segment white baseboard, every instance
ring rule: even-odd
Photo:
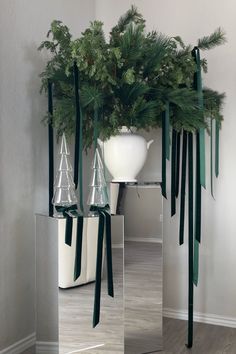
[[[236,328],[236,318],[234,317],[228,317],[220,315],[199,313],[200,312],[194,312],[194,321],[197,322],[209,324],[214,325]],[[175,319],[186,320],[188,319],[188,314],[186,310],[175,310],[168,308],[164,308],[163,311],[163,316],[166,317]]]
[[[36,335],[37,334],[33,333],[32,334],[25,338],[15,343],[7,348],[0,351],[0,354],[20,354],[26,350],[34,346],[35,344],[36,339]]]
[[[158,237],[125,237],[125,241],[140,242],[157,243],[162,243],[162,238],[157,236]]]
[[[36,354],[58,354],[59,349],[59,345],[58,342],[47,342],[37,341],[36,344]]]
[[[59,350],[59,347],[57,342],[36,342],[36,354],[58,354]],[[83,348],[79,348],[76,350],[71,351],[66,354],[75,354],[81,352],[87,351],[91,349],[94,349],[105,345],[103,344],[95,344],[97,345],[92,345],[86,346]]]

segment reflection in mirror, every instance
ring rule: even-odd
[[[107,294],[106,248],[104,244],[103,274],[102,279],[100,323],[93,329],[94,296],[98,226],[98,217],[84,217],[81,276],[74,282],[74,268],[77,221],[73,220],[72,237],[72,244],[69,248],[65,243],[65,234],[66,220],[62,218],[55,218],[39,215],[36,218],[37,282],[37,343],[50,343],[50,350],[54,347],[54,353],[65,354],[81,352],[96,353],[138,354],[156,351],[162,349],[162,247],[161,243],[162,235],[162,199],[159,185],[139,185],[131,186],[126,183],[118,210],[125,215],[112,215],[113,266],[114,286],[115,297],[111,298]]]
[[[77,223],[74,219],[72,233],[72,247],[65,246],[65,231],[66,223],[65,219],[46,217],[48,216],[37,215],[36,220],[37,271],[37,343],[48,343],[47,347],[50,352],[64,354],[75,353],[83,351],[101,353],[115,353],[120,354],[124,353],[123,273],[123,228],[124,220],[122,216],[112,216],[112,231],[114,243],[113,254],[113,260],[114,298],[107,296],[107,287],[106,250],[104,245],[103,254],[103,272],[101,286],[101,302],[100,323],[93,329],[94,296],[98,225],[98,217],[92,217],[84,218],[82,261],[81,275],[78,280],[74,282],[74,266],[76,231]]]
[[[125,260],[124,273],[125,323],[125,353],[130,354],[138,354],[155,352],[162,349],[162,242],[162,199],[159,185],[148,184],[150,185],[126,185],[123,195],[123,211],[125,218],[125,239],[124,256]]]
[[[93,329],[94,283],[96,267],[96,246],[98,223],[98,217],[90,217],[85,219],[85,223],[83,239],[86,240],[83,244],[82,259],[82,272],[77,284],[74,284],[73,277],[73,265],[67,267],[70,261],[69,256],[73,261],[73,246],[72,244],[71,255],[62,253],[69,250],[65,250],[62,237],[62,242],[59,241],[59,283],[60,287],[59,294],[59,338],[60,354],[64,354],[86,350],[86,353],[95,353],[124,353],[123,311],[123,248],[113,248],[113,258],[114,298],[107,296],[107,280],[106,259],[104,259],[104,273],[102,279],[101,306],[100,323]],[[119,246],[122,242],[123,233],[123,216],[112,216],[112,229],[113,239],[121,239]],[[79,282],[81,286],[76,286]],[[62,235],[64,234],[64,230],[62,230]],[[65,271],[65,264],[67,268]],[[104,254],[106,253],[104,248]]]

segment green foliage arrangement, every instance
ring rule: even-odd
[[[161,116],[166,106],[166,102],[170,103],[171,124],[178,131],[183,128],[191,132],[201,127],[207,127],[209,118],[222,121],[221,111],[224,95],[209,89],[204,89],[204,113],[199,109],[197,95],[192,86],[196,65],[192,54],[193,46],[185,45],[180,37],[169,37],[155,31],[146,32],[144,18],[133,5],[128,12],[120,18],[116,26],[111,30],[108,43],[105,39],[102,23],[98,21],[92,22],[89,28],[84,31],[79,39],[73,39],[67,26],[59,21],[53,21],[46,40],[40,45],[39,50],[45,49],[51,52],[51,58],[41,76],[42,82],[42,90],[46,91],[49,78],[54,84],[54,93],[55,105],[53,117],[46,117],[51,120],[59,136],[64,132],[69,136],[73,135],[75,130],[75,115],[73,67],[74,61],[78,65],[80,80],[80,95],[83,114],[83,127],[84,147],[88,148],[92,144],[93,134],[94,110],[99,111],[99,132],[103,140],[116,134],[121,126],[134,126],[138,129],[147,130],[161,126]],[[219,28],[214,33],[199,40],[198,47],[202,50],[208,50],[225,43],[225,33]],[[202,71],[207,72],[207,59],[201,59]]]

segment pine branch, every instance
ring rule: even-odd
[[[180,36],[176,36],[172,38],[179,44],[182,49],[185,49],[185,45],[181,37]]]
[[[120,49],[123,57],[129,62],[129,67],[131,62],[132,61],[136,61],[139,56],[142,55],[142,51],[140,50],[140,46],[142,43],[144,38],[143,31],[142,27],[139,25],[134,25],[131,23],[127,26],[123,36],[121,36],[120,43]]]
[[[167,55],[169,46],[170,44],[170,39],[166,36],[160,33],[157,33],[152,39],[150,43],[147,40],[147,46],[145,49],[145,54],[143,62],[144,72],[144,76],[148,76],[150,72],[151,72],[160,68],[163,58]]]
[[[115,91],[115,93],[120,100],[123,104],[125,106],[129,106],[133,104],[139,97],[143,97],[150,90],[148,86],[144,83],[135,82],[134,84],[130,85],[126,84],[122,85],[119,89]]]
[[[212,49],[218,46],[226,43],[226,35],[224,31],[219,27],[210,35],[209,36],[205,36],[202,38],[198,40],[198,45],[199,49],[203,50],[207,50]]]
[[[87,85],[84,85],[81,90],[81,98],[82,106],[84,107],[93,109],[97,108],[101,108],[103,104],[103,96],[101,92],[95,87]]]
[[[207,61],[204,57],[202,60],[201,58],[201,66],[203,70],[204,73],[207,73],[208,72],[208,68]]]
[[[143,18],[142,14],[139,13],[137,9],[133,4],[130,9],[122,16],[120,18],[117,25],[116,26],[112,28],[111,33],[118,32],[120,33],[124,31],[127,26],[128,25],[133,22],[133,23],[138,24],[144,24],[145,22],[144,18]]]
[[[196,108],[188,109],[180,109],[179,107],[175,106],[173,110],[173,117],[172,115],[171,121],[173,126],[177,131],[181,131],[182,129],[186,130],[190,132],[194,132],[198,129],[201,128],[205,128],[207,125],[204,119],[204,117],[202,111]]]
[[[207,88],[204,88],[203,92],[204,98],[204,113],[206,118],[210,117],[219,121],[223,120],[221,113],[223,106],[225,98],[225,94],[224,93],[220,93],[211,89]]]

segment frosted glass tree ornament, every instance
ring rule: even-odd
[[[52,202],[53,202],[54,206],[69,207],[78,203],[78,200],[75,191],[75,186],[72,175],[73,170],[69,159],[70,153],[67,143],[66,138],[64,133],[61,140],[61,144],[59,152],[61,156],[58,169],[54,183],[54,194]]]

